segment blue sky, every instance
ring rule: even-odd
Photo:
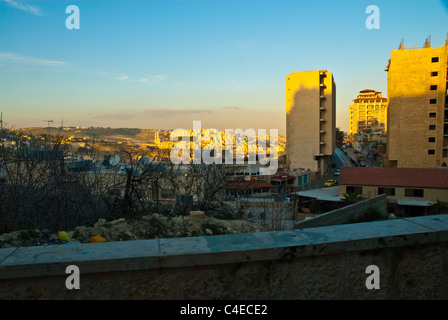
[[[285,134],[285,78],[290,72],[323,69],[333,72],[337,89],[337,125],[348,132],[348,107],[359,91],[368,88],[380,91],[387,96],[387,74],[384,70],[391,51],[397,49],[402,37],[406,47],[421,45],[429,34],[434,48],[444,45],[448,30],[448,1],[421,0],[407,1],[395,0],[379,1],[345,0],[341,1],[261,0],[69,0],[0,0],[0,110],[8,124],[15,127],[46,126],[44,120],[53,119],[55,125],[78,126],[130,127],[167,129],[192,128],[192,120],[201,120],[203,128],[255,128],[278,129],[281,134]],[[380,8],[380,30],[370,30],[365,27],[366,7],[373,4]],[[80,11],[80,29],[67,30],[65,23],[68,15],[65,10],[68,5],[77,5]]]

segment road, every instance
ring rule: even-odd
[[[353,157],[351,158],[357,159],[358,154],[363,154],[365,158],[365,163],[367,167],[375,167],[379,166],[379,162],[377,158],[378,156],[372,154],[372,150],[374,143],[369,143],[364,146],[363,151],[362,153],[355,153],[353,148],[350,147],[346,149],[347,151],[348,157]]]
[[[355,160],[357,157],[357,153],[354,153],[353,148],[347,148],[347,154],[339,148],[335,148],[332,158],[332,163],[335,164],[335,167],[331,169],[331,171],[326,174],[326,176],[316,180],[309,184],[308,189],[322,188],[326,180],[333,179],[339,182],[339,176],[334,176],[334,171],[343,167],[353,167],[357,165],[350,160],[351,155]],[[375,162],[372,155],[368,154],[365,158],[365,162],[367,167],[374,166],[378,166]]]
[[[349,156],[345,153],[339,148],[335,148],[332,158],[332,163],[335,164],[335,167],[331,169],[331,171],[327,173],[325,177],[318,178],[314,181],[309,184],[305,189],[309,190],[310,189],[322,188],[326,180],[331,179],[335,179],[333,180],[339,181],[339,176],[335,176],[334,173],[335,170],[345,166],[346,167],[352,167],[356,165],[350,160]],[[353,149],[347,151],[349,152],[353,152]]]
[[[337,148],[335,148],[335,150],[333,154],[333,163],[335,163],[337,168],[339,169],[340,167],[347,166],[353,166],[353,163],[349,160],[348,155],[344,153],[341,149]]]

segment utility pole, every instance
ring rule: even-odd
[[[48,137],[47,135],[46,140],[48,140],[50,136],[50,123],[53,123],[53,120],[43,120],[43,122],[47,122],[48,123],[47,130],[48,128],[47,132],[48,130]]]
[[[48,127],[50,127],[50,123],[53,123],[53,120],[43,120],[43,121],[48,123]]]

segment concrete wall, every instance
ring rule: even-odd
[[[408,187],[410,188],[398,187],[393,187],[395,190],[395,196],[387,196],[387,199],[391,200],[404,199],[409,199],[425,201],[434,201],[439,200],[443,202],[448,202],[448,192],[446,189],[424,188],[416,188]],[[377,186],[356,186],[358,187],[362,187],[362,194],[363,198],[371,198],[377,196],[379,187],[387,188],[391,188],[392,187]],[[405,189],[424,189],[424,197],[409,197],[405,196]],[[340,185],[339,190],[339,194],[342,195],[346,192],[346,185]]]
[[[368,221],[373,210],[377,211],[381,217],[386,218],[387,216],[387,200],[386,195],[383,194],[367,200],[360,201],[351,205],[322,214],[318,215],[313,218],[296,223],[295,228],[310,228],[322,226],[327,226],[340,224],[351,223],[364,220],[367,217],[366,221]]]
[[[0,299],[226,299],[448,299],[448,215],[438,215],[403,219],[273,232],[184,238],[160,239],[118,242],[0,249]],[[80,289],[68,290],[64,284],[68,275],[65,271],[68,265],[77,265],[80,271]],[[366,269],[370,264],[379,267],[379,289],[366,289]]]

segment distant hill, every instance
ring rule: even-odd
[[[50,127],[31,127],[20,129],[20,131],[27,135],[39,136],[48,135],[54,136],[59,135],[65,138],[70,138],[70,137],[101,141],[116,142],[125,141],[131,144],[150,144],[154,143],[155,132],[158,131],[161,141],[169,141],[169,135],[172,130],[147,129],[133,128],[87,127],[68,127],[64,128]],[[286,146],[286,137],[282,136],[279,136],[279,144],[280,150],[284,150]]]
[[[57,128],[32,127],[20,129],[24,134],[36,136],[49,135],[55,136],[59,135],[65,138],[73,137],[78,138],[85,138],[90,140],[121,141],[127,141],[129,142],[134,141],[137,143],[152,143],[154,139],[155,131],[159,131],[159,134],[162,138],[165,134],[169,134],[167,130],[144,129],[134,128],[114,128],[92,127],[81,127]],[[167,131],[166,133],[162,131]]]

